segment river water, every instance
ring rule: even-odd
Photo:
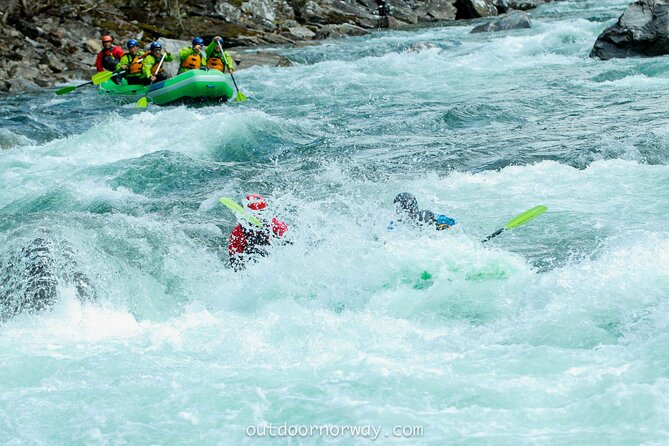
[[[624,11],[627,0],[571,1],[547,4],[532,12],[533,29],[490,34],[469,34],[472,23],[375,34],[296,49],[272,48],[298,63],[290,68],[253,67],[234,76],[249,101],[222,105],[150,107],[144,111],[110,102],[86,87],[60,97],[52,92],[0,97],[0,261],[7,263],[36,239],[47,240],[58,277],[67,277],[72,267],[91,281],[95,302],[80,304],[72,281],[58,280],[58,301],[49,312],[21,314],[0,324],[0,443],[13,445],[38,444],[367,444],[373,439],[353,436],[344,426],[381,428],[376,442],[419,445],[618,444],[663,444],[669,442],[669,203],[669,106],[669,65],[667,57],[603,61],[587,57],[598,34]],[[270,255],[238,274],[227,267],[226,239],[236,219],[217,199],[223,195],[239,200],[250,191],[265,194],[274,213],[287,222],[292,244],[273,248]],[[454,217],[459,223],[451,231],[387,233],[396,193],[413,192],[422,207]],[[550,211],[484,245],[479,241],[519,213],[542,203]],[[329,427],[300,438],[282,436],[268,426],[289,428]],[[435,46],[419,52],[408,51],[418,41]]]

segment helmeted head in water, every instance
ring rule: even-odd
[[[395,204],[397,217],[399,221],[404,222],[415,221],[418,216],[419,211],[417,202],[416,198],[411,194],[406,192],[402,192],[396,196],[393,202]]]

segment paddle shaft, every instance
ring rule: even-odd
[[[167,53],[163,53],[160,61],[159,62],[159,63],[154,76],[155,77],[157,78],[157,75],[160,73],[161,67],[165,58]],[[155,79],[150,82],[149,87],[152,85],[155,80]],[[148,92],[147,93],[148,95]]]
[[[221,52],[221,60],[222,58],[224,64],[228,69],[234,85],[236,89],[238,94],[239,94],[239,89],[234,78],[234,76],[225,56],[225,53],[219,40],[217,43]]]
[[[149,87],[154,83],[155,79],[160,72],[161,67],[164,60],[166,56],[166,53],[163,53],[163,54],[154,75],[153,74],[154,79],[150,81],[150,82],[147,87],[147,92],[143,97],[139,99],[136,106],[140,108],[145,108],[147,105],[147,99],[149,91]]]
[[[507,223],[504,227],[499,229],[489,236],[481,242],[484,243],[495,237],[500,234],[506,229],[510,229],[521,226],[547,211],[547,207],[543,205],[539,205],[531,209],[520,214],[507,222]]]
[[[501,228],[499,229],[484,239],[481,243],[485,243],[491,239],[502,233],[505,229],[506,228]]]

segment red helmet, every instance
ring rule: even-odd
[[[246,196],[245,204],[247,208],[253,211],[259,211],[263,210],[268,206],[263,196],[259,194],[250,194]]]
[[[113,38],[112,36],[107,34],[108,35],[104,35],[101,37],[101,41],[104,43],[105,42],[113,42]]]

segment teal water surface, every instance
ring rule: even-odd
[[[113,104],[86,87],[60,97],[48,92],[0,98],[0,263],[6,265],[37,237],[50,242],[59,299],[50,312],[21,314],[0,324],[0,443],[14,445],[55,444],[363,444],[373,440],[349,435],[263,438],[248,435],[266,426],[379,426],[379,444],[563,445],[662,444],[669,442],[669,203],[669,57],[598,61],[587,58],[597,35],[624,11],[627,1],[574,1],[549,3],[532,12],[533,29],[491,34],[469,34],[472,24],[458,23],[319,43],[305,48],[271,48],[299,63],[288,68],[251,68],[234,75],[249,101],[202,107],[173,106],[144,110]],[[236,221],[217,198],[227,195],[238,200],[249,191],[265,194],[274,212],[287,222],[293,244],[274,248],[271,255],[239,274],[227,267],[227,237]],[[387,233],[394,195],[405,190],[415,194],[421,207],[451,215],[460,222],[453,230],[434,233]],[[518,214],[542,203],[549,212],[482,245],[479,241]],[[88,278],[95,292],[94,303],[80,303],[71,276],[73,267]],[[404,439],[393,435],[394,426],[419,427]],[[409,48],[418,41],[435,46],[416,53]]]

